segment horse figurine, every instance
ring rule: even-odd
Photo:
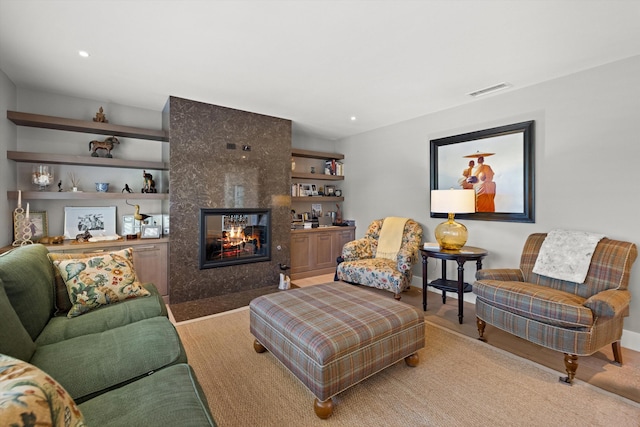
[[[94,140],[89,142],[89,150],[92,151],[91,157],[99,157],[96,150],[100,149],[107,150],[106,158],[112,158],[111,152],[114,148],[114,144],[118,144],[120,143],[117,137],[112,136],[108,137],[103,141]]]

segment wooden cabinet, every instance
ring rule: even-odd
[[[291,235],[291,278],[294,279],[308,277],[335,272],[336,259],[341,253],[344,244],[355,239],[355,226],[341,227],[334,226],[311,229],[292,230]]]
[[[69,243],[61,245],[50,245],[46,247],[50,252],[65,253],[99,253],[107,251],[116,251],[129,247],[133,247],[133,258],[134,266],[139,281],[143,283],[148,282],[152,282],[168,304],[169,295],[168,272],[168,250],[169,238],[162,238],[160,239],[144,239],[128,241],[121,241],[98,243],[73,244]]]

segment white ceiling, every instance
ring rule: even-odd
[[[293,120],[298,129],[330,139],[337,139],[474,101],[467,93],[506,81],[516,89],[617,60],[640,54],[640,1],[446,0],[414,1],[214,1],[16,0],[0,0],[0,67],[17,86],[161,111],[169,95]],[[80,49],[90,52],[88,60],[77,56]]]

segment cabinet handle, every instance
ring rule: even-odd
[[[156,246],[154,245],[148,245],[146,246],[137,246],[133,248],[134,252],[138,250],[151,250],[156,249]]]

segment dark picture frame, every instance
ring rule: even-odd
[[[476,212],[469,214],[456,214],[456,218],[478,220],[535,223],[534,164],[534,129],[535,121],[527,121],[453,136],[430,140],[430,172],[431,190],[440,190],[454,188],[472,188],[476,190]],[[446,218],[448,214],[431,212],[431,218]]]

